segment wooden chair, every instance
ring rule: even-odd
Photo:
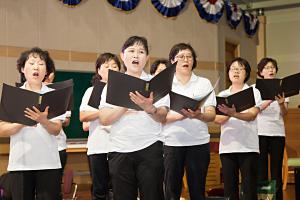
[[[286,147],[284,150],[283,162],[282,167],[282,174],[283,190],[286,190],[287,183],[288,177],[288,158],[286,150]]]
[[[294,168],[299,167],[300,167],[300,159],[299,157],[293,158],[288,158],[288,156],[285,148],[284,152],[283,163],[282,175],[283,179],[283,190],[286,190],[287,183],[288,179],[288,175],[290,174],[294,174]],[[289,170],[289,167],[293,168],[291,169],[293,170]]]
[[[63,183],[62,187],[63,195],[63,200],[76,200],[77,198],[77,193],[78,185],[73,181],[74,173],[72,169],[70,169],[66,168],[64,172]]]

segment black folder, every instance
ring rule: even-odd
[[[179,113],[183,114],[181,110],[184,109],[190,109],[194,111],[198,109],[201,102],[201,101],[196,100],[183,95],[181,95],[172,91],[169,93],[170,97],[170,109]]]
[[[56,90],[61,89],[62,89],[73,86],[74,85],[73,80],[74,79],[70,79],[68,80],[57,82],[52,83],[47,85],[48,87]],[[68,111],[69,111],[73,110],[74,104],[73,91],[73,87],[72,89],[70,99],[70,100],[68,104]]]
[[[246,89],[234,94],[227,97],[216,97],[217,103],[217,105],[216,114],[221,115],[227,115],[223,113],[218,109],[218,105],[222,105],[223,104],[229,107],[235,106],[237,112],[241,112],[252,107],[256,105],[254,96],[253,89],[254,88],[250,87]]]
[[[72,86],[74,85],[73,80],[74,79],[70,79],[68,80],[52,83],[47,85],[48,87],[56,90],[59,89],[61,89]],[[73,108],[74,103],[73,94],[73,89],[72,91],[70,101],[68,105],[68,111],[72,110]],[[16,82],[15,85],[16,87],[20,87],[23,86],[24,83],[22,83]]]
[[[131,101],[130,97],[128,93],[137,91],[145,97],[149,97],[151,91],[153,92],[154,98],[154,102],[156,102],[162,98],[170,92],[172,87],[173,78],[175,71],[176,67],[175,67],[177,63],[174,63],[161,72],[150,80],[151,81],[146,81],[123,73],[110,70],[108,76],[108,80],[106,102],[111,104],[132,109],[141,110],[141,108]]]
[[[293,96],[299,94],[300,84],[300,73],[298,73],[286,77],[282,79],[257,79],[256,82],[256,87],[260,92],[263,100],[275,100],[276,95],[284,93],[285,97],[288,97]]]
[[[186,96],[178,94],[172,91],[169,93],[170,97],[170,109],[182,114],[183,114],[181,110],[184,109],[190,109],[194,111],[201,107],[217,86],[219,83],[220,77],[219,77],[216,82],[213,88],[209,93],[202,97],[196,99],[190,98]]]
[[[88,100],[88,105],[94,108],[98,109],[99,107],[100,102],[101,98],[101,96],[104,86],[105,88],[106,83],[100,81],[96,81],[94,84],[94,85],[89,101]]]
[[[0,120],[5,121],[22,124],[30,126],[37,124],[37,122],[30,119],[24,116],[25,115],[24,110],[27,108],[32,108],[32,106],[36,106],[40,111],[44,111],[47,105],[49,108],[48,118],[50,119],[58,116],[64,114],[68,110],[68,106],[72,91],[73,86],[66,87],[61,89],[55,90],[49,92],[44,94],[40,94],[35,92],[3,84],[1,100],[0,109]]]

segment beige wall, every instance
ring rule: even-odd
[[[279,66],[278,77],[284,77],[296,73],[300,72],[300,45],[299,41],[300,29],[300,8],[295,8],[291,9],[287,9],[269,12],[264,13],[267,15],[266,30],[267,56],[275,58],[278,62]],[[297,107],[300,103],[300,95],[295,96],[290,98],[289,107]]]
[[[200,18],[192,1],[188,3],[185,10],[175,19],[167,19],[163,17],[155,10],[150,1],[141,1],[135,10],[129,13],[124,13],[119,11],[114,8],[104,0],[91,0],[85,1],[75,8],[71,8],[64,6],[61,2],[54,0],[13,0],[0,0],[0,45],[0,49],[1,83],[6,82],[12,84],[18,79],[15,69],[16,58],[18,54],[9,53],[10,49],[16,47],[22,47],[29,48],[33,46],[39,46],[46,49],[54,50],[53,52],[64,55],[55,55],[54,58],[58,69],[78,71],[93,71],[94,60],[92,56],[84,60],[70,58],[70,52],[81,54],[88,53],[95,55],[100,52],[110,51],[118,54],[122,44],[126,38],[132,35],[141,35],[148,38],[150,46],[150,55],[153,57],[167,57],[169,51],[173,44],[180,42],[190,42],[196,51],[200,62],[197,72],[215,81],[220,73],[223,77],[224,49],[225,39],[230,39],[240,43],[241,55],[253,62],[256,60],[255,40],[247,38],[244,31],[241,23],[237,31],[231,30],[225,21],[225,16],[223,16],[221,22],[217,24],[208,23]]]
[[[236,30],[234,30],[228,25],[224,16],[223,16],[221,20],[218,24],[219,29],[218,30],[218,59],[220,63],[225,63],[225,42],[227,42],[238,45],[238,48],[239,56],[244,58],[249,61],[250,64],[252,69],[252,74],[255,73],[256,59],[256,47],[258,43],[258,39],[256,34],[254,37],[248,37],[244,30],[244,24],[242,20]],[[223,69],[220,73],[223,83],[225,83],[226,69],[223,65]],[[254,80],[252,75],[251,78],[248,83],[248,84],[252,84],[256,81]],[[225,88],[220,88],[223,89]]]

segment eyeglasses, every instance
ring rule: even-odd
[[[186,55],[180,54],[182,55],[178,55],[176,56],[177,60],[184,61],[182,60],[188,59],[186,60],[190,61],[194,58],[193,57],[192,55]]]
[[[246,69],[244,68],[231,68],[228,70],[233,71],[235,71],[240,72]]]
[[[273,69],[271,70],[276,69],[276,67],[272,65],[270,66],[266,66],[262,69],[268,70]]]

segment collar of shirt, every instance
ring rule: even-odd
[[[187,84],[188,84],[192,82],[196,82],[198,78],[192,71],[191,77]],[[173,80],[173,84],[181,84],[177,78],[175,74],[174,76]]]
[[[139,78],[143,80],[148,81],[152,79],[150,78],[154,77],[148,74],[143,70],[140,77]],[[125,74],[128,74],[126,71]]]
[[[43,94],[52,90],[54,90],[46,86],[46,84],[42,83],[42,85],[41,90],[37,93]],[[28,81],[24,82],[24,84],[19,88],[26,89],[26,87],[27,82]]]
[[[243,86],[242,90],[241,91],[246,89],[249,88],[249,85],[245,83]],[[230,94],[232,94],[231,91],[232,86],[230,86],[227,90],[226,92]]]

